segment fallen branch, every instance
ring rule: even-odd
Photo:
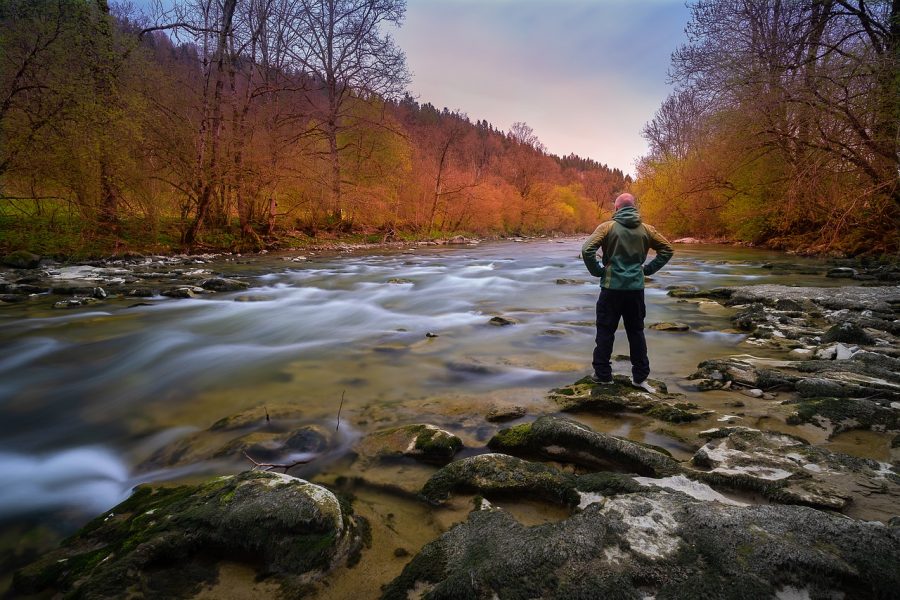
[[[253,465],[252,470],[269,471],[273,469],[282,469],[285,474],[288,470],[297,466],[310,463],[313,459],[298,460],[292,463],[283,464],[277,463],[262,463],[255,460],[244,450],[243,454]]]

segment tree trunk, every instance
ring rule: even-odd
[[[98,100],[106,111],[115,111],[117,103],[113,91],[113,79],[118,71],[113,40],[112,24],[109,6],[107,0],[96,0],[98,15],[95,73],[95,89]],[[101,196],[100,201],[100,221],[116,229],[118,221],[118,192],[115,185],[108,136],[114,135],[108,112],[100,117],[100,142],[99,155],[100,167],[99,172]]]
[[[224,87],[224,75],[226,54],[228,38],[232,31],[232,21],[236,6],[236,0],[225,0],[223,8],[222,25],[218,35],[216,54],[216,77],[215,90],[212,103],[212,126],[210,136],[210,148],[207,168],[200,168],[203,175],[203,182],[198,199],[197,211],[194,219],[184,236],[183,243],[189,246],[193,244],[204,223],[215,192],[214,186],[218,179],[217,173],[220,142],[222,126],[222,95]]]

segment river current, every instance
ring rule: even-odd
[[[478,447],[498,429],[481,418],[492,404],[516,403],[544,413],[546,391],[589,374],[597,284],[587,273],[579,256],[580,240],[567,239],[315,256],[298,263],[275,256],[224,258],[197,267],[248,280],[251,289],[182,300],[158,297],[142,303],[122,298],[79,309],[51,310],[51,299],[0,307],[0,542],[5,552],[15,538],[36,526],[63,534],[124,499],[136,483],[236,471],[249,465],[238,461],[163,469],[137,468],[155,449],[230,415],[258,406],[300,405],[307,420],[334,428],[342,395],[340,444],[299,473],[306,477],[353,473],[348,457],[354,440],[370,431],[397,423],[429,422],[461,435],[468,447]],[[665,294],[670,285],[727,286],[766,283],[821,286],[838,283],[818,275],[783,275],[762,265],[775,262],[816,263],[779,253],[718,246],[677,246],[674,259],[647,285],[647,322],[678,321],[691,326],[686,334],[647,330],[652,376],[676,391],[691,390],[684,379],[701,360],[747,351],[738,347],[744,335],[728,331],[730,310],[712,302],[680,301]],[[596,428],[679,449],[635,420],[594,418],[585,422]],[[620,329],[614,353],[628,354],[627,341]],[[630,365],[620,357],[613,365],[616,372],[628,374]],[[494,315],[516,323],[500,327],[487,324]]]

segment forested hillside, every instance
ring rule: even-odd
[[[405,6],[402,0],[266,0],[176,1],[171,9],[147,16],[110,7],[106,0],[0,0],[0,247],[78,255],[115,252],[125,249],[261,248],[274,239],[302,241],[308,237],[363,235],[378,240],[393,236],[438,237],[452,233],[513,234],[590,231],[598,222],[600,206],[630,182],[621,172],[584,158],[550,156],[529,126],[520,122],[505,131],[483,121],[417,101],[406,93],[410,75],[389,30],[401,24]]]
[[[643,131],[652,149],[639,165],[636,192],[642,197],[644,213],[670,233],[735,239],[809,251],[885,252],[900,248],[900,32],[900,3],[896,0],[694,0],[687,42],[673,54],[670,73],[677,87]]]

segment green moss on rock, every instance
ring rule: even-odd
[[[428,463],[443,465],[450,461],[463,446],[462,440],[453,434],[429,424],[409,424],[376,431],[366,436],[355,445],[354,450],[364,461],[408,457]]]
[[[566,505],[576,505],[579,501],[579,496],[575,488],[575,478],[549,466],[524,460],[503,454],[485,454],[463,459],[449,464],[436,473],[427,481],[420,494],[423,499],[432,504],[439,505],[446,501],[455,490],[467,490],[486,495],[527,495]]]
[[[823,424],[823,422],[831,425],[834,434],[853,429],[864,429],[886,431],[900,431],[900,416],[896,410],[866,399],[825,397],[819,398],[804,399],[796,405],[796,412],[789,416],[787,422],[792,425],[798,425],[804,423]]]
[[[524,457],[535,457],[573,463],[590,468],[609,470],[625,470],[653,476],[662,476],[680,472],[680,465],[671,458],[668,452],[661,448],[596,431],[581,423],[568,419],[544,415],[533,423],[502,430],[487,443],[492,450]]]
[[[14,587],[17,592],[33,594],[49,591],[87,598],[119,598],[125,589],[147,598],[189,597],[198,591],[204,580],[202,573],[215,577],[215,559],[245,562],[289,588],[316,579],[359,547],[358,518],[344,512],[337,498],[326,489],[286,475],[263,472],[247,472],[237,476],[217,478],[198,485],[160,487],[140,486],[129,499],[88,524],[55,551],[15,574]]]

